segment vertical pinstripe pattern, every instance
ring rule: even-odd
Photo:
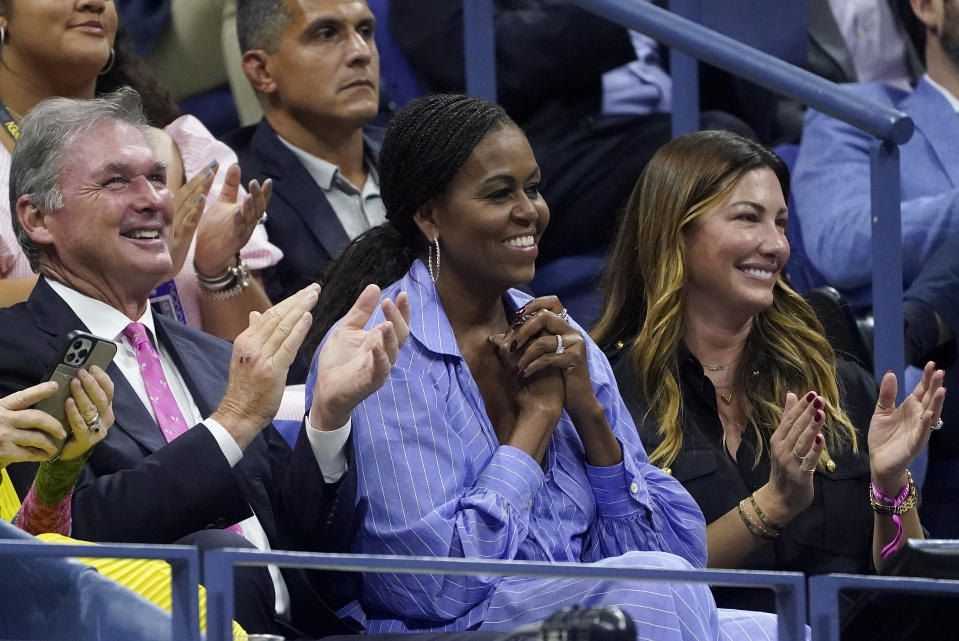
[[[592,385],[623,448],[624,462],[606,469],[586,466],[583,447],[568,416],[564,413],[548,446],[546,472],[523,451],[499,443],[424,265],[417,260],[405,278],[384,291],[384,297],[406,290],[411,300],[411,333],[386,384],[357,407],[352,418],[359,481],[357,509],[363,521],[353,548],[362,553],[489,559],[595,562],[643,567],[703,567],[706,558],[705,523],[697,505],[679,483],[650,464],[616,387],[608,362],[595,344],[587,339]],[[541,619],[557,609],[575,604],[623,606],[634,617],[641,639],[720,639],[756,639],[775,638],[775,617],[748,613],[727,627],[706,586],[517,578],[372,574],[365,577],[362,602],[371,632],[510,628]],[[518,308],[529,298],[512,290],[506,296]],[[316,375],[312,371],[306,387],[311,391]],[[382,314],[377,312],[368,325],[380,323]]]

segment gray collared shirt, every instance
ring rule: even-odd
[[[361,189],[356,187],[343,176],[337,166],[294,146],[278,135],[279,140],[297,157],[321,189],[350,239],[352,239],[371,228],[386,221],[386,212],[379,191],[378,176],[372,156],[365,149],[364,158],[364,165],[367,172],[367,179]]]

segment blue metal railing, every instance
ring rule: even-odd
[[[926,579],[922,578],[888,577],[840,574],[830,574],[810,577],[808,588],[812,637],[816,641],[840,641],[839,591],[848,589],[902,593],[913,593],[933,595],[948,595],[959,596],[959,581]],[[903,616],[909,616],[908,612],[903,612]]]
[[[82,557],[152,559],[164,560],[171,565],[172,601],[170,639],[181,641],[200,641],[198,590],[200,574],[200,556],[198,550],[191,546],[149,546],[130,544],[120,544],[100,545],[47,543],[32,539],[0,540],[0,557],[24,557],[47,558]],[[165,631],[157,630],[155,639],[165,638]]]
[[[382,572],[410,574],[485,575],[589,579],[596,580],[693,582],[728,587],[772,589],[775,593],[778,618],[778,638],[784,641],[800,641],[805,639],[806,607],[806,583],[804,574],[789,572],[763,572],[739,570],[684,570],[646,569],[603,565],[496,560],[484,561],[465,559],[287,552],[265,553],[247,549],[205,550],[203,556],[205,584],[207,591],[207,628],[209,641],[230,641],[230,620],[233,610],[233,568],[237,565],[256,565],[275,564],[279,566],[342,571]]]
[[[875,319],[874,348],[874,371],[878,379],[886,370],[892,370],[903,381],[904,348],[902,298],[901,214],[899,203],[899,159],[897,146],[910,138],[914,128],[912,120],[903,112],[856,97],[836,84],[647,2],[636,0],[569,0],[574,4],[633,30],[643,33],[672,48],[674,133],[698,129],[698,94],[694,57],[771,90],[797,100],[833,117],[848,123],[876,137],[871,159],[872,205],[872,256],[883,256],[883,261],[873,261],[873,307]],[[466,48],[467,92],[495,100],[495,67],[492,0],[462,0],[464,4],[464,29]],[[694,0],[673,0],[674,8],[687,13],[694,8]],[[904,395],[904,386],[900,384],[900,398]]]

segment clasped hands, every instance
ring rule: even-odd
[[[606,421],[604,411],[593,390],[588,367],[586,343],[580,331],[570,325],[560,301],[554,295],[531,300],[515,314],[519,320],[507,332],[490,336],[489,340],[496,350],[507,376],[511,377],[514,397],[521,418],[516,423],[524,429],[531,424],[539,431],[522,440],[531,444],[526,449],[536,454],[539,460],[564,408],[568,413],[584,444],[590,464],[606,464],[621,460],[621,452]],[[530,414],[536,420],[524,421]]]
[[[262,313],[250,312],[250,326],[234,340],[227,390],[219,406],[211,417],[224,426],[243,450],[274,417],[282,399],[287,373],[312,323],[311,310],[316,303],[321,288],[314,283]],[[376,309],[381,290],[370,284],[360,295],[350,310],[324,343],[317,360],[317,377],[310,416],[312,428],[331,431],[345,424],[355,406],[384,383],[403,343],[409,335],[409,298],[401,292],[395,301],[386,298],[380,305],[386,319],[367,331],[364,326]]]
[[[928,441],[932,426],[939,420],[946,391],[942,386],[944,371],[935,369],[935,363],[929,362],[925,367],[920,381],[899,407],[894,406],[898,386],[895,374],[887,372],[881,381],[878,401],[870,423],[867,439],[872,480],[876,487],[890,495],[897,495],[906,484],[906,468],[920,453]],[[821,433],[824,421],[825,399],[812,391],[800,399],[791,393],[787,395],[781,422],[770,438],[770,481],[757,492],[757,499],[773,522],[784,525],[809,506],[814,495],[813,473],[825,446],[825,440]]]

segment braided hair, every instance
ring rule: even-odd
[[[314,312],[314,324],[299,356],[309,359],[330,328],[347,312],[361,291],[372,282],[383,288],[402,278],[414,260],[425,254],[428,243],[413,220],[417,211],[432,199],[444,196],[451,181],[483,138],[491,131],[515,124],[499,105],[480,98],[461,94],[436,94],[411,101],[394,115],[387,128],[378,160],[380,191],[387,213],[387,221],[357,237],[323,271],[317,280],[323,287]]]

